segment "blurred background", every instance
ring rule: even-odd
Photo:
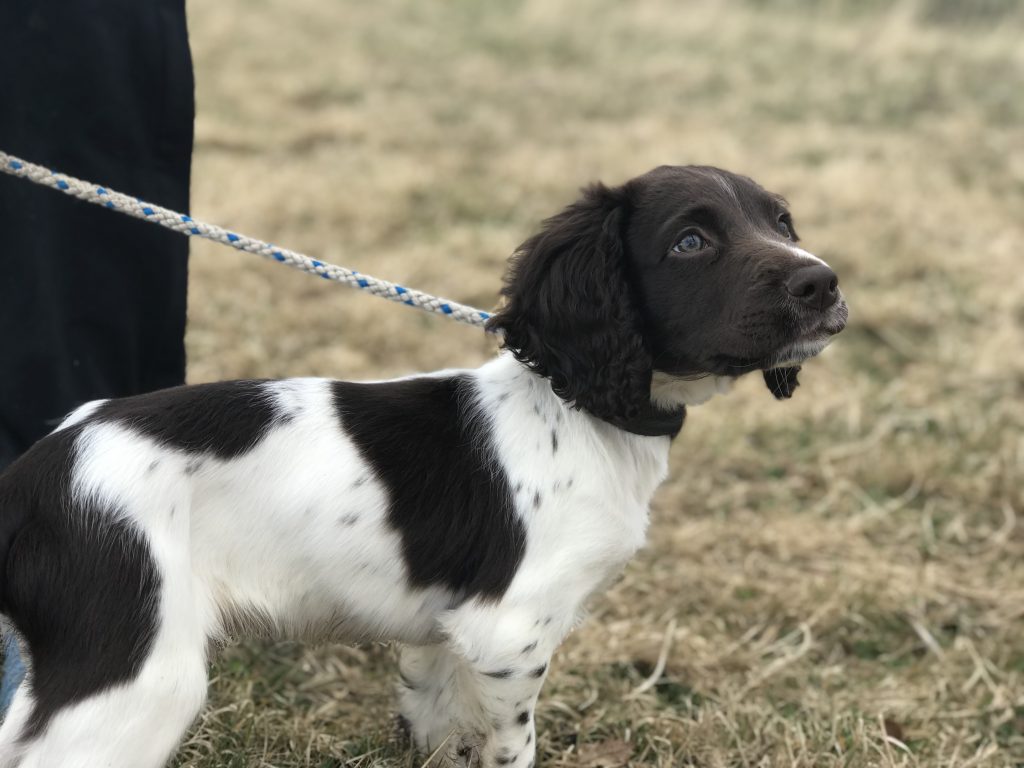
[[[851,307],[851,324],[821,358],[806,365],[795,399],[775,403],[757,376],[741,382],[732,395],[694,409],[673,448],[671,477],[655,499],[649,545],[558,653],[538,709],[539,766],[1024,766],[1024,8],[1015,0],[644,2],[220,0],[188,5],[198,95],[192,208],[195,216],[340,264],[484,308],[494,307],[506,257],[590,180],[616,184],[660,164],[709,163],[748,175],[789,199],[803,244],[835,267]],[[495,342],[476,330],[383,302],[224,248],[193,241],[188,342],[189,380],[313,375],[372,378],[481,363],[495,352]],[[209,706],[178,757],[178,766],[420,766],[392,731],[394,649],[255,644],[228,650],[217,665]],[[661,658],[665,671],[649,691],[630,698]]]

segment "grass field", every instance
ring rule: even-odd
[[[558,652],[538,710],[540,767],[618,768],[622,766],[1023,766],[1024,742],[1024,10],[1013,0],[667,2],[416,2],[412,0],[222,0],[189,4],[198,103],[194,214],[307,253],[482,307],[494,306],[505,256],[588,180],[619,182],[661,163],[708,163],[745,173],[789,197],[804,243],[836,267],[851,306],[851,323],[826,355],[806,366],[795,400],[777,404],[753,377],[727,397],[693,410],[673,450],[671,478],[655,499],[649,545]],[[495,351],[483,334],[204,243],[194,244],[188,344],[191,381],[251,376],[322,375],[356,379],[480,363]],[[210,703],[177,758],[178,767],[418,767],[422,761],[393,737],[394,649],[247,645],[226,651],[214,668]],[[662,657],[665,670],[650,691],[631,697]]]

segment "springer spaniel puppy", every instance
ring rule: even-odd
[[[211,649],[230,637],[256,635],[312,641],[396,641],[402,644],[400,711],[415,744],[447,765],[528,768],[535,762],[534,708],[554,651],[580,619],[584,601],[617,573],[644,542],[650,499],[667,472],[669,450],[689,404],[702,402],[744,373],[761,370],[776,397],[791,396],[798,363],[819,353],[845,324],[848,312],[831,268],[800,247],[785,201],[747,178],[708,167],[660,167],[617,188],[594,185],[517,250],[492,328],[503,333],[505,351],[476,370],[455,370],[368,384],[309,378],[203,384],[83,405],[0,476],[0,609],[22,642],[31,667],[0,730],[0,766],[7,768],[156,768],[166,763],[204,703]]]

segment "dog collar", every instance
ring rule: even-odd
[[[686,414],[685,405],[674,409],[666,410],[650,405],[647,410],[632,418],[606,418],[605,420],[617,427],[636,435],[645,436],[667,436],[674,439],[681,430]]]

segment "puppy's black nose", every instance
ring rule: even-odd
[[[838,278],[831,268],[823,264],[815,264],[798,268],[789,278],[786,283],[787,292],[797,300],[808,306],[822,311],[832,306],[838,299]]]

